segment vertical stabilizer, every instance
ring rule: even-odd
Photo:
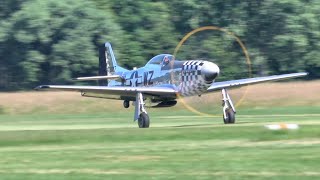
[[[99,48],[99,76],[107,76],[115,74],[116,71],[117,73],[117,68],[122,69],[124,68],[118,67],[111,45],[109,42],[104,43],[106,44],[102,44]],[[108,85],[108,81],[106,80],[99,80],[99,85]]]
[[[111,44],[108,42],[107,42],[103,45],[105,45],[105,54],[106,66],[108,75],[112,75],[113,73],[117,72],[117,68],[118,66],[116,60]]]

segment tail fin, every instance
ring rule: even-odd
[[[119,72],[122,72],[129,71],[117,65],[116,59],[113,52],[111,44],[108,42],[107,42],[99,47],[99,76],[110,76],[115,74]],[[99,85],[105,85],[108,83],[107,80],[99,80]]]

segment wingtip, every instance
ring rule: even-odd
[[[310,74],[307,72],[298,72],[296,73],[292,73],[294,74],[298,77],[306,76]]]
[[[51,88],[47,85],[41,85],[36,87],[35,86],[34,90],[39,90],[49,88]]]
[[[301,72],[296,74],[300,74],[298,75],[302,77],[303,76],[308,76],[310,74],[307,72]]]

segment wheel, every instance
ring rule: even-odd
[[[224,117],[224,123],[227,124],[231,124],[235,123],[235,114],[233,110],[231,109],[227,109],[226,112],[226,116],[228,117]]]
[[[125,108],[129,108],[130,104],[130,101],[126,100],[124,100],[123,105]]]
[[[149,128],[150,121],[149,118],[148,114],[147,114],[143,112],[143,113],[140,114],[138,121],[139,128]]]

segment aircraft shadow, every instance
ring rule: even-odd
[[[215,124],[189,124],[187,125],[180,125],[166,126],[167,127],[181,128],[186,127],[196,127],[199,126],[197,127],[202,126],[210,126]]]
[[[219,124],[213,124],[215,123],[210,124],[206,123],[207,124],[195,124],[179,125],[164,126],[167,127],[177,128],[190,127],[194,127],[207,126],[211,126],[220,125],[218,126],[224,125],[223,123]],[[251,124],[256,122],[248,121],[243,121],[241,122],[237,122],[234,124],[226,124],[226,126],[230,125],[233,126],[231,125],[244,124]]]

